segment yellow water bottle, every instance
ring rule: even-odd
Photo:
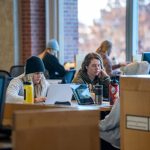
[[[27,81],[25,82],[24,83],[24,97],[25,103],[32,104],[34,103],[34,94],[33,85],[31,81]]]

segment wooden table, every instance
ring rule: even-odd
[[[71,108],[75,107],[79,109],[91,109],[95,108],[99,109],[100,112],[106,111],[110,111],[112,107],[113,106],[108,103],[110,102],[103,101],[101,105],[94,104],[90,105],[78,105],[76,101],[72,101],[72,103],[70,107],[73,107]]]
[[[110,102],[105,102],[105,101],[100,105],[92,104],[94,105],[78,105],[76,101],[72,101],[72,102],[71,106],[65,105],[53,105],[37,104],[22,104],[18,103],[20,104],[12,103],[6,103],[5,108],[4,119],[3,124],[6,125],[12,125],[12,116],[14,111],[19,110],[29,110],[34,109],[32,110],[39,109],[51,109],[58,108],[75,109],[85,110],[88,109],[99,109],[100,112],[106,112],[110,111],[112,107],[109,103]]]

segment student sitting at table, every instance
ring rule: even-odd
[[[47,69],[47,70],[49,74],[49,79],[62,79],[64,76],[66,72],[66,71],[63,65],[61,65],[57,57],[57,53],[58,53],[60,49],[58,43],[56,39],[52,39],[48,42],[47,47],[43,52],[39,54],[39,57],[42,59],[46,69]]]
[[[103,96],[107,98],[108,98],[109,93],[108,88],[109,88],[110,78],[105,71],[103,65],[102,58],[96,53],[90,53],[86,55],[82,63],[82,67],[81,68],[77,74],[74,78],[72,82],[74,83],[85,84],[91,85],[92,87],[97,84],[103,85]]]
[[[6,101],[13,102],[23,102],[24,100],[24,93],[23,82],[26,81],[31,80],[33,82],[34,92],[34,102],[44,102],[46,99],[46,95],[48,88],[49,84],[46,80],[43,74],[43,73],[45,69],[43,62],[39,57],[33,56],[28,59],[27,59],[25,67],[25,73],[11,80],[7,89],[6,97]]]
[[[112,51],[112,43],[110,41],[106,40],[104,41],[103,41],[97,49],[96,52],[102,57],[104,66],[106,71],[109,76],[113,76],[120,75],[121,72],[116,70],[117,69],[123,67],[127,65],[127,63],[120,63],[113,65],[111,59],[110,60],[110,55]]]

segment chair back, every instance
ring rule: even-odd
[[[2,127],[3,116],[4,110],[5,97],[6,91],[6,76],[5,75],[0,73],[0,127]]]
[[[23,72],[24,74],[24,65],[15,65],[10,68],[10,73],[12,77],[16,77],[22,74]]]
[[[5,76],[6,77],[11,77],[10,73],[8,71],[4,70],[0,70],[0,74]]]
[[[13,78],[9,72],[5,70],[0,70],[0,75],[5,76],[6,80],[5,78],[6,82],[6,88],[9,84],[9,83]]]
[[[76,70],[74,69],[70,69],[72,70],[66,71],[66,73],[62,80],[62,83],[71,83],[74,77]]]

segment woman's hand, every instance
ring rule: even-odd
[[[103,78],[107,76],[108,76],[108,75],[104,69],[102,69],[99,74],[98,76],[99,78]]]
[[[45,97],[37,97],[39,98],[34,98],[34,102],[36,103],[41,102],[45,102],[47,98]]]

